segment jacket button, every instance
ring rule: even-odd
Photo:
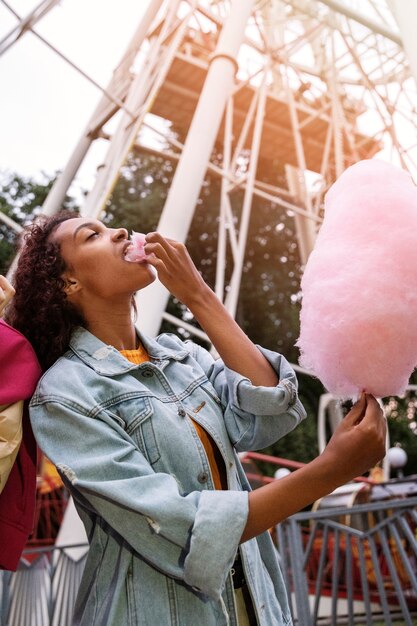
[[[198,481],[202,484],[206,483],[208,480],[208,473],[203,471],[204,472],[200,472],[200,473],[198,476]]]
[[[145,377],[152,377],[153,375],[153,374],[152,370],[148,369],[146,370],[144,370],[142,374]]]
[[[186,412],[183,408],[179,408],[181,409],[178,409],[178,414],[180,417],[184,417],[186,416]]]

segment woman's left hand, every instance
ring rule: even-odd
[[[209,289],[194,264],[187,250],[185,245],[174,240],[163,237],[160,233],[153,232],[146,235],[146,242],[144,247],[147,257],[146,261],[156,269],[158,273],[158,277],[162,284],[179,300],[187,306],[191,305],[194,299],[201,297],[202,292]]]
[[[13,297],[15,293],[15,289],[13,287],[9,282],[4,276],[0,275],[0,318],[3,313],[5,308],[10,301]]]
[[[279,381],[276,373],[270,364],[264,356],[249,339],[211,289],[205,282],[192,261],[184,244],[163,237],[158,233],[150,233],[146,236],[145,253],[150,256],[145,260],[157,270],[159,279],[164,286],[189,309],[208,337],[227,367],[251,380],[252,384],[258,386],[276,386]]]

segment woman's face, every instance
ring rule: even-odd
[[[129,243],[127,230],[123,228],[116,229],[108,228],[100,221],[81,217],[67,220],[60,224],[53,235],[53,240],[60,244],[61,254],[68,268],[65,273],[68,298],[74,294],[79,298],[84,296],[102,299],[112,299],[123,295],[129,297],[136,291],[154,282],[155,276],[153,269],[146,263],[132,263],[125,260],[124,256]]]

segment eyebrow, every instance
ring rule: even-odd
[[[90,228],[97,227],[97,223],[93,222],[88,222],[80,225],[76,228],[73,234],[73,239],[74,241],[76,237],[78,233],[78,232],[84,228]]]

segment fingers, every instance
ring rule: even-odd
[[[374,396],[370,394],[366,394],[366,410],[362,422],[362,426],[365,428],[372,429],[380,433],[385,432],[386,428],[386,422],[383,411],[380,405]]]
[[[380,421],[384,416],[383,410],[378,402],[374,396],[370,394],[366,394],[366,400],[367,404],[366,415],[367,419],[374,421]]]
[[[2,315],[3,311],[14,295],[15,294],[15,290],[9,282],[4,276],[0,275],[0,315]]]
[[[154,243],[150,244],[146,243],[144,247],[144,250],[146,254],[146,262],[156,266],[163,266],[161,265],[167,266],[170,260],[170,257],[163,246],[158,243]]]
[[[365,413],[364,422],[365,424],[374,429],[378,433],[381,440],[381,444],[385,447],[386,440],[387,422],[384,414],[384,410],[374,396],[367,394],[367,408]]]
[[[167,237],[163,237],[159,232],[152,232],[147,234],[145,238],[146,242],[145,246],[148,245],[159,245],[160,249],[162,248],[168,256],[172,252],[186,247],[181,243]]]
[[[168,267],[170,261],[175,262],[179,260],[177,258],[178,250],[185,247],[181,244],[171,239],[163,237],[159,232],[153,232],[146,235],[146,241],[144,247],[145,253],[148,255],[155,255],[147,259],[151,264],[158,268],[158,260],[162,261],[165,267]]]
[[[367,405],[366,395],[363,391],[361,395],[355,404],[345,417],[344,420],[346,424],[351,424],[351,425],[355,424],[362,419],[365,413]]]
[[[386,449],[386,438],[387,424],[383,410],[374,396],[366,393],[366,409],[365,414],[359,426],[365,435],[370,446],[374,450],[375,456],[374,462],[379,461],[385,455]]]
[[[4,292],[12,292],[13,296],[14,294],[14,289],[8,280],[2,275],[0,275],[0,289],[1,287]]]

